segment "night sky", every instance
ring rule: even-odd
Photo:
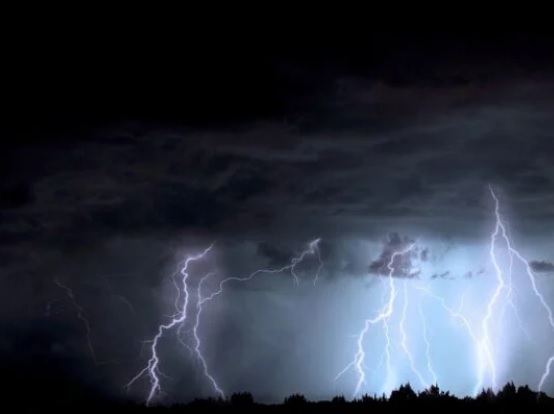
[[[156,392],[152,401],[168,403],[218,395],[196,351],[201,350],[208,371],[225,395],[246,390],[262,401],[279,401],[295,391],[314,399],[388,392],[406,381],[419,390],[434,382],[458,395],[471,395],[480,387],[499,387],[509,380],[537,389],[554,349],[554,322],[548,312],[554,299],[554,37],[542,35],[482,35],[361,33],[263,42],[254,35],[239,40],[226,35],[193,37],[177,30],[166,35],[129,32],[115,37],[94,33],[76,39],[64,32],[38,36],[5,50],[3,143],[0,153],[0,349],[2,372],[12,376],[15,389],[28,389],[29,384],[61,383],[102,395],[146,401],[150,391],[148,375],[125,387],[148,363],[157,326],[182,316],[184,259],[212,247],[204,258],[187,267],[188,320],[165,331],[158,347],[161,392]],[[204,296],[226,289],[206,303],[198,320],[198,288]],[[541,390],[554,394],[554,362],[551,374],[545,376]],[[273,271],[257,273],[251,280],[219,283],[229,277],[246,278],[259,268]],[[368,328],[363,339],[364,360],[359,360],[357,341],[364,326]],[[530,269],[506,246],[503,229]],[[391,300],[390,314],[371,325]],[[503,222],[495,227],[495,196]],[[195,350],[194,324],[202,344]],[[367,378],[357,390],[361,370]],[[501,231],[490,247],[495,228]]]

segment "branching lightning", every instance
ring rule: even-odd
[[[468,289],[457,293],[455,300],[461,299],[459,305],[454,305],[436,290],[434,282],[423,284],[419,277],[405,276],[415,274],[411,270],[403,276],[398,273],[400,261],[417,253],[416,241],[394,251],[382,267],[383,300],[375,314],[365,320],[357,334],[354,355],[350,362],[336,376],[336,380],[350,370],[354,373],[353,399],[365,391],[369,382],[369,373],[380,383],[383,391],[387,392],[395,386],[400,367],[408,367],[409,374],[423,389],[444,380],[445,374],[440,370],[434,350],[437,334],[430,335],[432,322],[423,305],[423,298],[439,304],[439,312],[452,320],[469,343],[469,349],[473,358],[470,364],[472,375],[470,385],[474,395],[487,388],[498,391],[505,364],[500,346],[510,338],[498,338],[509,315],[531,343],[532,338],[524,323],[518,301],[518,283],[529,284],[534,296],[544,312],[550,331],[554,335],[554,314],[545,297],[540,291],[532,265],[514,246],[508,226],[501,213],[500,200],[489,185],[490,194],[494,203],[494,225],[488,240],[487,259],[493,271],[483,274],[483,280],[488,280],[490,292],[481,289],[487,296],[476,310],[465,306],[466,295],[470,299],[474,297]],[[214,243],[198,253],[187,257],[179,263],[179,269],[170,277],[177,293],[174,301],[175,313],[158,326],[152,339],[147,341],[149,355],[146,365],[126,386],[128,390],[143,377],[148,384],[146,404],[150,405],[163,394],[162,383],[164,377],[160,344],[170,333],[175,334],[179,344],[188,350],[191,358],[199,363],[199,372],[212,393],[225,400],[226,394],[206,354],[203,324],[205,313],[210,303],[224,293],[226,288],[235,283],[246,283],[259,276],[283,274],[290,275],[295,286],[300,285],[303,279],[300,265],[309,258],[318,262],[311,284],[317,285],[323,265],[319,244],[321,239],[315,239],[286,265],[273,269],[258,269],[245,276],[223,276],[217,271],[199,274],[191,268],[194,263],[206,260],[213,250]],[[83,307],[78,303],[72,289],[56,279],[55,284],[62,289],[76,311],[77,317],[84,325],[88,350],[95,364],[100,365],[91,337],[91,324]],[[372,327],[378,325],[382,330],[381,339],[384,346],[378,355],[367,350]],[[536,384],[541,392],[554,366],[554,348],[550,357],[546,359],[543,372]],[[132,304],[124,297],[116,294],[110,289],[112,295],[128,307],[131,314],[136,314]],[[516,264],[524,266],[526,275],[519,279],[515,271]],[[419,337],[414,339],[414,329],[420,329]],[[381,369],[368,371],[368,364]],[[50,302],[47,308],[48,316],[54,302]],[[418,347],[416,341],[424,346]]]
[[[351,362],[334,378],[337,379],[341,376],[348,370],[353,367],[357,373],[358,379],[353,395],[355,398],[359,393],[361,388],[366,382],[366,373],[364,367],[366,356],[364,344],[366,336],[371,326],[382,322],[385,340],[385,357],[386,371],[388,376],[392,372],[391,361],[391,341],[389,333],[389,319],[393,313],[397,292],[393,275],[395,270],[394,266],[394,262],[396,258],[412,251],[415,246],[414,242],[406,248],[393,253],[387,265],[388,271],[389,291],[388,300],[384,306],[377,315],[373,318],[365,320],[363,328],[358,335],[357,344],[357,351],[352,362]]]
[[[534,293],[547,315],[550,327],[554,334],[554,318],[552,310],[543,295],[538,288],[534,273],[528,260],[524,258],[522,254],[517,250],[515,248],[506,230],[506,228],[502,221],[500,213],[499,201],[491,186],[489,187],[492,198],[493,197],[495,204],[495,213],[497,224],[497,230],[499,229],[510,254],[514,256],[525,266],[526,272],[532,287]],[[544,372],[538,384],[538,390],[541,391],[550,373],[551,364],[554,362],[554,355],[552,355],[546,363]]]
[[[428,331],[427,321],[424,313],[422,308],[421,299],[418,303],[418,312],[421,319],[423,330],[423,338],[425,345],[425,353],[427,369],[432,378],[431,382],[436,385],[438,381],[437,380],[437,375],[433,367],[431,355],[431,341],[429,340]]]
[[[196,355],[201,364],[204,375],[217,395],[221,398],[225,398],[225,393],[211,373],[206,359],[202,351],[202,342],[200,334],[201,318],[206,304],[224,292],[225,286],[232,282],[247,282],[262,274],[277,274],[289,272],[293,278],[295,285],[300,284],[300,277],[297,272],[297,266],[309,256],[315,256],[319,264],[312,284],[317,284],[323,265],[319,249],[320,239],[315,239],[308,244],[308,248],[301,252],[299,256],[293,258],[289,264],[277,269],[259,269],[244,277],[226,277],[219,282],[217,290],[204,296],[202,290],[205,281],[216,274],[215,272],[209,273],[200,278],[197,288],[196,303],[196,309],[192,331],[195,346],[191,347],[182,339],[181,335],[188,318],[188,309],[190,297],[189,276],[188,264],[205,258],[212,248],[213,244],[201,253],[187,258],[180,272],[182,276],[180,284],[173,277],[173,283],[177,290],[175,305],[177,312],[168,323],[159,325],[157,333],[150,342],[151,356],[146,367],[135,376],[127,385],[128,389],[139,379],[147,375],[150,381],[150,389],[145,403],[149,406],[161,392],[160,369],[160,359],[158,348],[159,342],[166,331],[176,329],[180,343]]]
[[[188,284],[189,272],[188,268],[190,263],[203,259],[213,247],[213,243],[201,253],[187,257],[181,270],[182,280],[182,289],[184,297],[179,308],[179,312],[167,323],[159,325],[157,333],[151,341],[151,348],[150,346],[151,355],[146,367],[141,371],[126,385],[128,389],[139,379],[144,375],[148,375],[151,387],[146,400],[146,404],[150,405],[153,400],[161,390],[160,377],[160,359],[158,355],[158,344],[164,333],[182,324],[187,318],[187,314],[189,299],[189,291]],[[177,298],[180,299],[181,295]]]
[[[502,363],[498,352],[497,329],[505,318],[507,308],[511,309],[520,330],[531,340],[531,336],[525,328],[515,299],[516,293],[513,276],[514,261],[517,260],[525,266],[528,279],[535,295],[546,314],[549,326],[554,334],[554,320],[553,313],[544,296],[540,291],[531,265],[514,246],[500,211],[500,202],[493,189],[489,186],[490,193],[494,202],[494,228],[490,235],[488,255],[492,266],[494,286],[485,304],[485,308],[477,323],[463,313],[464,302],[467,291],[463,293],[460,304],[456,310],[448,304],[445,298],[433,291],[432,286],[423,286],[417,280],[404,279],[402,287],[402,306],[397,326],[390,326],[398,294],[393,275],[395,257],[408,253],[414,247],[414,243],[402,251],[395,251],[388,264],[389,274],[388,299],[374,318],[365,321],[358,335],[356,352],[352,361],[337,375],[336,380],[351,368],[358,374],[353,393],[354,398],[360,393],[367,381],[365,364],[368,357],[365,348],[366,338],[372,324],[382,323],[384,336],[385,348],[384,359],[386,371],[377,379],[387,385],[394,372],[396,361],[391,361],[391,343],[397,343],[407,358],[411,371],[425,389],[429,384],[416,364],[417,361],[426,361],[426,369],[435,385],[439,376],[433,366],[431,358],[431,342],[428,335],[428,323],[420,298],[427,297],[439,302],[443,310],[454,320],[461,324],[474,349],[475,361],[475,375],[474,396],[487,386],[496,392],[499,387],[499,375],[498,364]],[[425,355],[415,356],[416,351],[411,347],[406,327],[410,296],[409,287],[420,294],[418,301],[418,310],[421,321],[423,342],[425,346]],[[554,363],[554,354],[546,362],[544,371],[538,383],[538,391],[542,390]],[[508,255],[507,265],[500,257],[500,242],[506,247]],[[399,332],[399,339],[395,338],[394,331]]]

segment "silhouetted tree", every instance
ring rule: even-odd
[[[494,392],[491,388],[487,388],[486,391],[484,388],[481,392],[476,398],[477,401],[482,402],[493,402],[496,398],[496,396]]]
[[[514,401],[515,401],[517,394],[517,390],[513,382],[509,382],[504,386],[502,390],[499,391],[497,395],[497,399],[499,402],[506,403],[510,403]]]
[[[284,403],[286,405],[303,405],[307,403],[307,400],[305,396],[301,394],[295,393],[285,398]]]
[[[439,386],[435,384],[433,385],[432,385],[427,389],[421,392],[419,396],[422,398],[427,399],[435,399],[440,397],[441,396],[441,392],[439,387],[437,387]]]
[[[445,412],[454,411],[470,412],[498,408],[498,411],[507,411],[513,408],[523,410],[554,413],[554,399],[543,393],[533,391],[527,386],[516,387],[511,381],[496,394],[490,389],[484,389],[476,398],[468,397],[459,399],[441,390],[435,385],[417,395],[408,383],[391,392],[390,398],[364,395],[352,403],[340,395],[331,400],[314,403],[309,402],[305,396],[297,393],[285,398],[283,405],[268,405],[256,403],[251,393],[245,392],[232,394],[229,399],[214,398],[198,399],[186,404],[176,404],[171,407],[164,407],[160,400],[160,406],[147,412],[166,412],[167,414],[185,412],[189,414],[234,412],[253,413],[278,414],[282,412],[302,413],[307,412],[322,413],[339,412],[345,414],[367,412],[376,414],[384,412],[394,412],[408,408],[417,412],[435,406]],[[114,411],[120,414],[146,412],[146,405],[128,401],[104,400],[94,400],[95,395],[83,391],[74,395],[67,395],[63,398],[49,400],[30,398],[25,401],[19,399],[19,406],[25,411],[35,412],[38,407],[42,412],[47,408],[59,412],[91,412]],[[11,395],[5,391],[0,393],[5,399],[11,398],[10,402],[15,399],[16,389],[10,388]],[[44,384],[45,391],[56,392],[56,388],[48,388],[59,386],[59,381],[52,384]]]
[[[241,392],[239,393],[235,393],[231,395],[230,400],[231,404],[236,405],[244,406],[247,405],[253,405],[254,403],[254,399],[252,394],[247,392]]]
[[[190,402],[188,405],[195,408],[203,411],[204,410],[211,411],[209,410],[214,410],[217,406],[222,404],[222,401],[214,398],[207,398],[199,399],[197,398]]]
[[[342,395],[338,396],[336,396],[331,400],[332,404],[346,404],[346,398]]]
[[[370,395],[366,394],[365,394],[361,397],[360,402],[364,404],[368,404],[374,402],[376,398],[372,398]]]
[[[526,386],[519,386],[516,393],[518,402],[524,403],[525,404],[536,401],[537,397],[537,394],[530,389],[528,385],[524,385]]]
[[[413,401],[417,399],[417,395],[409,383],[400,386],[398,390],[392,391],[390,396],[389,401],[394,402],[404,402]]]

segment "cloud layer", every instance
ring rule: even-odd
[[[547,275],[554,270],[552,252],[554,194],[553,139],[554,82],[548,61],[516,62],[478,51],[462,62],[458,52],[436,54],[429,48],[427,59],[415,59],[409,48],[398,48],[395,53],[381,52],[379,59],[332,57],[301,61],[290,58],[252,59],[225,74],[214,64],[210,71],[195,70],[166,85],[167,97],[154,94],[155,88],[122,87],[117,97],[83,88],[111,111],[121,106],[137,109],[135,101],[152,102],[141,109],[168,111],[167,117],[141,116],[139,111],[116,121],[82,123],[59,117],[62,128],[52,128],[46,103],[34,114],[22,114],[0,156],[0,230],[1,290],[10,294],[0,305],[0,317],[13,323],[21,321],[23,330],[45,312],[46,305],[61,294],[51,281],[57,276],[76,289],[92,320],[110,320],[109,326],[93,326],[104,340],[117,331],[131,338],[147,338],[166,309],[168,277],[186,251],[203,248],[214,240],[221,247],[223,268],[241,276],[260,266],[279,267],[315,238],[322,238],[320,247],[328,281],[349,284],[370,274],[383,275],[394,248],[419,238],[438,242],[397,259],[394,276],[447,280],[476,279],[484,274],[483,260],[474,259],[469,267],[436,264],[457,245],[483,243],[492,222],[488,183],[496,187],[513,236],[529,247],[534,271]],[[122,361],[137,356],[141,345],[106,341],[100,347],[121,350]],[[119,384],[137,365],[125,362],[111,373]],[[57,316],[72,324],[78,324],[69,309]],[[75,115],[68,104],[60,113]],[[83,101],[74,104],[86,113]]]

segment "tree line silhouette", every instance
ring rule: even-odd
[[[489,389],[484,389],[475,397],[467,397],[459,398],[435,385],[417,394],[409,384],[402,385],[388,396],[365,395],[353,400],[349,400],[343,396],[337,396],[328,401],[311,402],[303,394],[294,394],[286,397],[281,404],[265,404],[256,402],[252,394],[247,392],[235,393],[226,399],[218,398],[196,399],[188,403],[168,406],[163,405],[147,407],[143,404],[132,402],[124,402],[114,399],[102,399],[82,392],[76,393],[74,389],[62,387],[48,394],[50,398],[29,397],[25,399],[19,399],[19,404],[14,404],[18,411],[24,408],[39,407],[43,409],[53,405],[60,413],[65,408],[73,412],[97,412],[102,409],[115,410],[120,413],[124,412],[155,411],[193,413],[232,411],[275,413],[285,412],[358,413],[379,413],[394,412],[404,409],[431,409],[435,408],[446,409],[510,409],[527,408],[535,411],[554,412],[554,399],[544,393],[531,390],[527,385],[516,387],[511,381],[496,393]],[[14,395],[5,395],[4,401],[13,400]],[[28,394],[32,395],[34,391],[30,390]]]

